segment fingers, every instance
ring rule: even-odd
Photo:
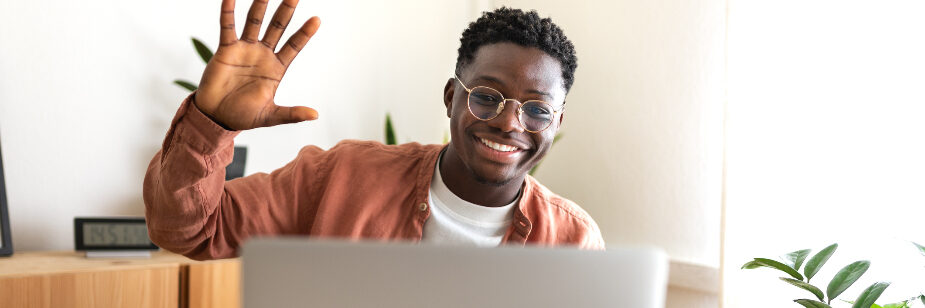
[[[273,126],[283,124],[295,123],[305,121],[314,120],[318,118],[318,114],[317,111],[311,108],[302,106],[287,107],[281,106],[276,106],[272,114],[271,113],[266,121],[265,126]]]
[[[267,4],[267,0],[254,0],[248,14],[245,26],[242,34],[241,39],[247,42],[257,42],[263,18],[264,17]]]
[[[284,0],[280,4],[269,25],[263,38],[262,42],[271,49],[275,50],[278,43],[281,37],[292,17],[296,6],[298,4],[298,0]]]
[[[235,28],[234,13],[235,0],[223,0],[221,5],[220,24],[220,44],[221,46],[233,44],[237,39]]]
[[[283,65],[288,66],[295,57],[308,42],[317,31],[320,26],[320,19],[316,16],[306,21],[298,31],[292,35],[286,43],[277,54],[278,58]]]

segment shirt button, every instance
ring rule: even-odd
[[[526,230],[528,227],[527,223],[523,221],[518,221],[518,225],[519,225],[521,230]]]
[[[426,211],[428,206],[427,203],[420,203],[419,206],[419,210],[423,212]]]

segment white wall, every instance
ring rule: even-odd
[[[177,77],[197,81],[203,68],[188,39],[196,35],[212,47],[217,47],[219,1],[40,1],[0,1],[0,132],[14,245],[17,250],[73,249],[72,220],[74,216],[143,215],[141,184],[147,163],[159,147],[173,114],[187,92],[170,83]],[[281,104],[303,104],[320,110],[320,119],[316,122],[244,132],[237,140],[251,147],[246,173],[274,170],[293,158],[300,147],[313,143],[327,148],[343,138],[381,139],[385,111],[391,110],[400,141],[440,142],[447,125],[441,97],[445,81],[451,76],[460,33],[475,14],[475,4],[465,1],[302,1],[293,19],[303,21],[312,15],[322,16],[322,28],[294,62],[276,97]],[[243,20],[250,2],[239,0],[236,15]],[[390,89],[409,89],[390,97]],[[271,12],[280,1],[271,1]]]
[[[580,64],[569,102],[562,140],[541,167],[537,177],[555,191],[582,204],[598,220],[608,244],[645,244],[663,247],[675,259],[711,266],[718,265],[725,5],[721,0],[690,1],[624,1],[618,3],[533,1],[368,1],[341,3],[302,1],[294,20],[304,20],[314,14],[322,17],[322,28],[291,67],[276,98],[282,104],[303,104],[318,109],[321,117],[317,122],[248,131],[238,137],[238,143],[250,145],[247,173],[270,171],[289,161],[304,144],[327,147],[344,138],[381,139],[384,111],[391,110],[400,141],[439,142],[447,128],[441,98],[443,85],[452,72],[459,35],[478,10],[504,4],[538,10],[562,26],[578,48]],[[91,3],[54,1],[46,3],[3,2],[0,14],[0,123],[14,240],[17,250],[72,249],[72,217],[86,215],[142,215],[141,184],[147,163],[158,148],[172,116],[186,92],[170,83],[175,78],[197,79],[203,67],[188,41],[193,35],[216,47],[218,1],[104,2]],[[246,13],[247,1],[238,1],[238,19]],[[396,98],[388,95],[391,89],[409,89]]]
[[[766,269],[740,270],[741,265],[755,257],[773,257],[801,249],[811,248],[815,253],[830,243],[839,242],[841,247],[811,282],[823,289],[839,269],[853,261],[865,259],[873,262],[869,271],[839,298],[851,300],[874,281],[893,281],[878,303],[888,303],[925,292],[925,260],[908,241],[925,242],[925,140],[925,18],[925,2],[896,0],[870,2],[862,1],[787,0],[762,2],[733,0],[729,17],[729,96],[725,278],[725,307],[794,307],[793,299],[813,297],[809,293],[777,280],[782,275]],[[836,300],[832,307],[849,307]]]

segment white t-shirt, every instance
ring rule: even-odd
[[[461,245],[470,245],[487,247],[500,245],[512,222],[514,207],[519,197],[511,203],[501,207],[492,207],[482,206],[465,201],[451,192],[443,181],[439,169],[442,156],[437,162],[429,193],[430,216],[424,225],[422,243],[431,243]]]

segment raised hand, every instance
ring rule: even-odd
[[[258,37],[267,5],[267,0],[254,0],[248,14],[245,27],[239,40],[236,33],[234,18],[235,0],[222,0],[220,23],[221,27],[219,48],[209,62],[202,76],[199,88],[193,99],[199,109],[223,126],[236,130],[242,130],[317,119],[318,115],[314,109],[300,106],[286,107],[276,105],[274,99],[277,87],[292,61],[320,27],[320,18],[312,17],[275,53],[277,45],[293,14],[299,0],[283,0],[273,17],[262,40],[258,41]]]

